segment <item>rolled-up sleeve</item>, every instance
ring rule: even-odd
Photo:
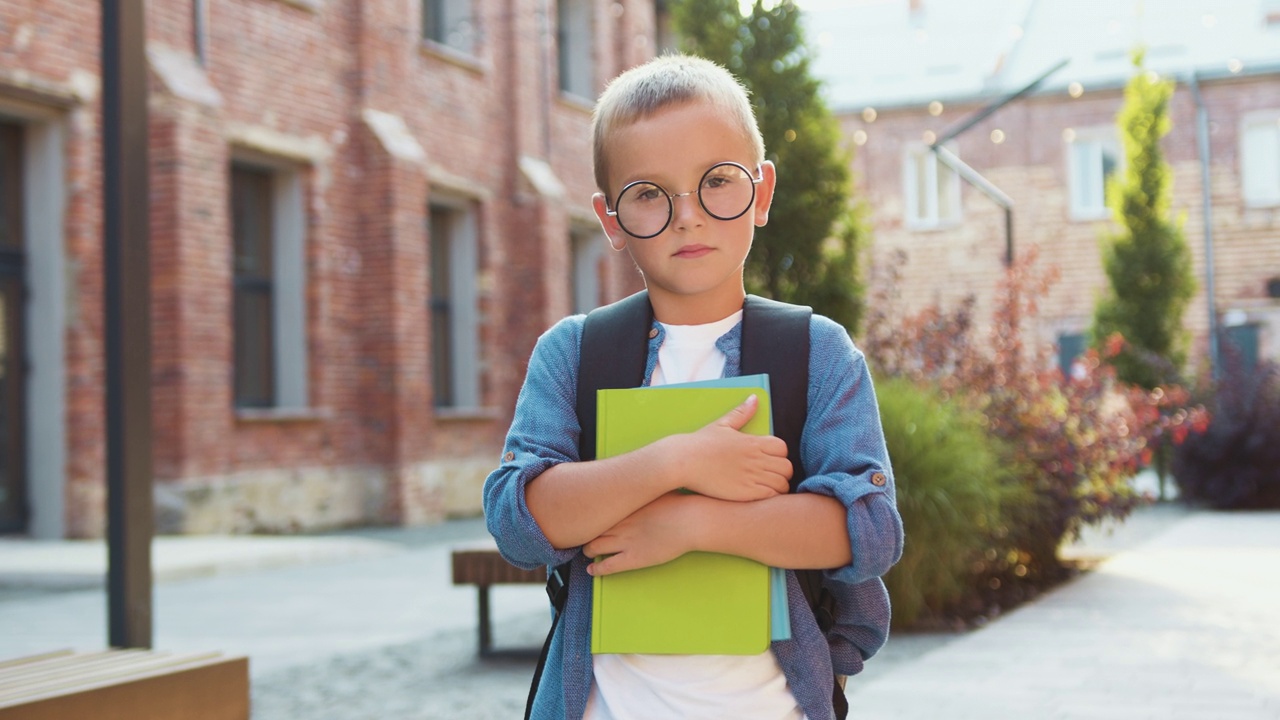
[[[811,327],[809,410],[801,441],[802,459],[808,476],[798,490],[834,497],[847,508],[848,534],[852,552],[852,563],[826,572],[828,579],[853,585],[885,574],[902,555],[903,525],[897,509],[892,468],[888,456],[872,381],[865,359],[843,328],[826,318],[814,315]]]
[[[556,550],[529,511],[526,500],[526,486],[554,464],[579,460],[577,444],[580,432],[575,408],[579,345],[583,316],[573,316],[559,322],[539,338],[531,357],[524,382],[518,397],[511,426],[506,438],[500,464],[486,479],[483,491],[483,506],[488,530],[496,540],[501,555],[514,565],[528,569],[567,562],[577,554],[577,548]]]

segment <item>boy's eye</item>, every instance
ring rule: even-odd
[[[711,189],[719,189],[733,182],[731,177],[718,175],[707,178],[704,182],[704,188]]]
[[[653,186],[637,188],[634,192],[634,196],[636,200],[646,202],[655,201],[665,196],[660,190]]]

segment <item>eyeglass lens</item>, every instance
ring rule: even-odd
[[[721,220],[733,220],[744,214],[754,201],[755,185],[749,173],[741,166],[734,163],[721,163],[712,167],[703,175],[697,190],[698,199],[703,209],[714,218]],[[655,183],[641,181],[627,186],[620,195],[616,211],[619,224],[630,234],[639,238],[653,237],[665,230],[672,217],[673,203],[671,195]]]

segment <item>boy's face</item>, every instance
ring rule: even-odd
[[[742,272],[756,226],[765,225],[775,183],[774,167],[767,161],[757,168],[751,144],[721,110],[703,101],[670,106],[615,130],[608,141],[609,199],[598,193],[592,200],[597,215],[614,249],[626,248],[644,275],[657,318],[673,324],[693,324],[718,320],[739,309],[744,295]],[[609,212],[619,210],[619,192],[636,181],[646,181],[644,198],[636,198],[636,186],[621,198],[624,205],[635,199],[646,203],[660,218],[646,226],[628,211],[637,206],[624,207],[622,220]],[[725,164],[708,173],[716,165],[731,162],[744,166],[751,177],[721,178],[724,171],[737,172]],[[662,192],[678,196],[670,200],[670,222],[654,237],[635,237],[658,231],[668,203]],[[745,195],[731,195],[729,200],[718,200],[713,193],[740,192],[724,189],[732,182],[747,188]],[[708,208],[722,217],[733,217],[741,205],[742,215],[724,221],[708,212]],[[702,188],[706,209],[699,201],[698,189]]]

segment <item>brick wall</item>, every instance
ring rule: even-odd
[[[197,59],[192,1],[154,0],[147,5],[151,82],[154,452],[162,528],[169,531],[286,531],[371,522],[430,522],[451,513],[477,512],[480,482],[497,457],[529,354],[538,335],[569,310],[570,225],[592,220],[588,105],[559,95],[553,31],[540,0],[473,0],[479,40],[471,54],[422,43],[420,3],[397,0],[219,0],[207,3],[207,56]],[[67,334],[67,535],[103,534],[103,475],[100,131],[97,4],[56,0],[6,0],[0,4],[0,104],[33,101],[68,119],[66,245],[70,304]],[[233,158],[264,162],[298,175],[304,195],[309,408],[288,414],[236,413],[233,401],[229,168]],[[477,211],[479,248],[481,411],[460,416],[434,411],[430,369],[427,207],[437,197],[466,200]],[[652,54],[653,8],[648,0],[596,1],[595,9],[597,84]],[[604,284],[610,298],[640,287],[626,256],[611,255]],[[555,194],[530,182],[522,157],[546,164],[565,189]]]
[[[1089,326],[1096,296],[1106,287],[1098,238],[1117,229],[1112,219],[1078,220],[1071,218],[1065,129],[1111,127],[1123,100],[1120,89],[1086,93],[1075,100],[1066,95],[1036,96],[1010,104],[956,139],[956,154],[1013,199],[1016,253],[1038,248],[1041,267],[1057,267],[1062,277],[1040,304],[1042,336],[1052,341],[1059,332],[1077,332]],[[995,286],[1002,273],[1005,242],[1003,209],[967,184],[962,189],[963,217],[960,223],[927,230],[911,229],[904,224],[903,155],[908,144],[921,142],[927,130],[940,135],[981,108],[976,104],[947,106],[936,118],[924,108],[883,109],[869,123],[862,113],[841,116],[847,138],[859,130],[866,132],[866,143],[857,148],[853,165],[860,192],[872,208],[873,236],[871,263],[887,263],[897,249],[907,253],[901,289],[905,309],[916,309],[935,301],[950,306],[971,293],[978,299],[979,320],[989,319]],[[1212,80],[1201,84],[1210,119],[1211,175],[1216,298],[1219,313],[1240,306],[1265,323],[1263,345],[1280,354],[1280,302],[1266,297],[1266,280],[1280,275],[1280,208],[1247,208],[1242,198],[1239,152],[1240,119],[1249,112],[1280,109],[1280,76]],[[1162,146],[1174,172],[1172,214],[1181,219],[1200,288],[1182,320],[1193,335],[1192,357],[1199,362],[1206,356],[1208,319],[1206,303],[1201,169],[1196,142],[1194,102],[1187,85],[1178,85],[1170,106],[1173,127]],[[997,128],[1005,133],[999,145],[990,138]]]

